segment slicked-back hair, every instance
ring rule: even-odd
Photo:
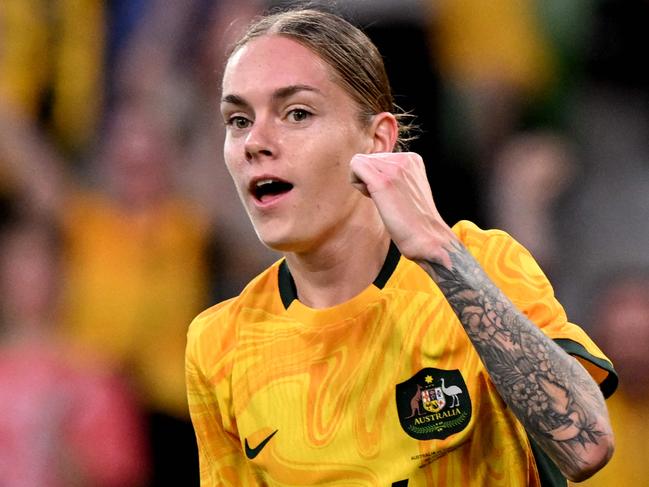
[[[338,15],[314,9],[293,9],[273,13],[263,16],[254,22],[234,45],[230,53],[230,57],[241,48],[254,39],[267,35],[280,35],[294,40],[312,51],[327,63],[332,69],[334,79],[356,103],[359,109],[359,119],[363,125],[369,124],[373,116],[382,112],[392,112],[397,119],[399,130],[396,150],[406,150],[407,142],[411,139],[410,132],[411,126],[404,121],[410,116],[401,112],[395,105],[390,84],[382,57],[377,48],[365,33]]]

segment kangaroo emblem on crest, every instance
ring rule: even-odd
[[[410,403],[411,411],[411,415],[406,418],[408,419],[414,417],[416,413],[416,415],[421,415],[420,411],[421,389],[422,391],[421,385],[417,385],[417,390],[413,397],[411,398]]]

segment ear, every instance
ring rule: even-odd
[[[370,153],[391,152],[393,151],[397,141],[398,135],[398,124],[396,118],[392,113],[386,112],[382,112],[374,116],[373,120],[370,126],[370,134],[372,138],[372,144]]]

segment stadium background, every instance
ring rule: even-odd
[[[183,397],[182,350],[187,323],[200,310],[235,293],[276,256],[257,241],[225,171],[220,147],[224,136],[218,110],[219,78],[228,45],[249,19],[268,7],[291,3],[236,0],[2,0],[0,7],[0,215],[1,233],[15,236],[14,223],[28,221],[30,231],[2,242],[0,275],[0,484],[7,486],[22,466],[35,472],[55,468],[90,485],[197,485],[195,447]],[[649,340],[649,77],[643,65],[649,40],[649,2],[602,0],[340,0],[320,3],[364,28],[383,53],[399,107],[415,116],[420,135],[410,148],[423,155],[436,202],[449,224],[467,218],[484,227],[503,227],[531,250],[549,276],[570,317],[598,339],[621,373],[621,387],[610,403],[618,446],[613,462],[585,485],[640,485],[649,478],[649,379],[647,375]],[[97,404],[116,412],[113,424],[88,414]],[[108,437],[102,455],[87,452]],[[63,400],[51,390],[75,390]],[[7,438],[21,438],[22,451]],[[53,362],[65,372],[52,375]]]

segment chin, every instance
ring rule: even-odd
[[[290,233],[278,232],[276,228],[271,231],[266,232],[255,229],[258,237],[262,244],[274,251],[282,253],[298,253],[308,248],[308,241]]]
[[[281,239],[273,239],[263,238],[259,237],[262,244],[271,250],[282,253],[294,252],[298,251],[299,247],[296,243],[289,240]]]
[[[263,245],[272,250],[279,252],[285,252],[290,251],[292,239],[282,232],[278,232],[276,228],[260,228],[255,226],[255,231],[258,238]]]

